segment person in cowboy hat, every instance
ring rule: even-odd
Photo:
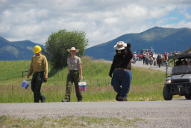
[[[82,101],[82,97],[79,87],[78,83],[82,78],[83,80],[82,69],[82,63],[80,57],[79,57],[75,54],[80,51],[74,47],[69,48],[71,49],[67,49],[67,50],[70,54],[67,59],[68,70],[69,70],[68,72],[66,84],[66,88],[65,97],[62,101],[63,102],[70,102],[70,97],[72,84],[74,83],[75,87],[75,90],[77,99],[79,102]]]
[[[48,77],[48,62],[45,56],[41,54],[41,52],[42,48],[38,45],[37,45],[33,47],[33,51],[35,55],[32,58],[30,66],[29,72],[27,76],[28,79],[33,73],[31,84],[31,88],[33,92],[34,96],[34,102],[37,103],[40,101],[43,102],[45,102],[45,98],[41,93],[41,87],[42,83],[47,81]]]
[[[110,69],[109,76],[112,77],[111,84],[116,93],[117,93],[116,98],[117,101],[127,101],[127,95],[129,91],[131,78],[131,72],[128,67],[131,60],[133,56],[134,55],[130,52],[126,52],[126,50],[127,44],[122,41],[120,41],[115,44],[117,45],[114,45],[114,49],[116,50],[116,55],[114,56],[112,64]]]

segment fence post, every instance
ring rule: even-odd
[[[27,70],[23,71],[22,72],[22,79],[24,77],[25,73],[29,73],[28,72]]]
[[[13,97],[13,84],[11,84],[11,98],[10,99],[14,98]],[[9,99],[8,100],[9,102]]]

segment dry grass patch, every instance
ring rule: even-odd
[[[94,127],[101,128],[111,128],[130,127],[136,127],[136,123],[141,122],[145,122],[144,120],[139,118],[129,119],[114,118],[96,117],[80,117],[68,116],[57,119],[49,118],[45,117],[38,119],[28,119],[5,116],[0,116],[0,127],[3,128],[44,128],[75,128],[73,127],[80,128],[96,128]]]

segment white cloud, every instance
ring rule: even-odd
[[[181,9],[179,10],[181,14],[182,15],[186,18],[184,19],[191,20],[191,8],[187,9]]]
[[[186,12],[187,13],[184,13],[185,18],[187,19],[191,19],[191,14]]]
[[[6,2],[8,0],[0,0],[1,5],[2,4]]]
[[[144,7],[142,7],[138,5],[130,5],[125,8],[122,8],[121,10],[121,14],[122,12],[123,16],[127,16],[125,17],[129,18],[137,19],[145,17],[147,14],[148,13],[146,8]]]
[[[176,28],[186,27],[191,28],[191,20],[190,22],[182,21],[181,22],[174,24],[168,24],[163,26],[166,27],[170,27],[173,28],[171,27]]]
[[[104,22],[107,24],[114,24],[118,22],[118,19],[114,17],[112,17],[104,19]]]
[[[153,18],[157,18],[167,15],[168,13],[174,9],[175,9],[175,7],[171,7],[167,6],[168,7],[164,7],[158,8],[160,7],[156,8],[152,8],[149,12],[149,16],[151,16]]]
[[[11,12],[8,10],[4,10],[6,11],[2,12],[2,15],[5,17],[10,17],[11,16]]]
[[[10,30],[10,26],[7,25],[3,23],[0,23],[0,33],[2,33],[6,32]]]
[[[126,33],[134,33],[143,31],[149,28],[154,26],[185,27],[191,27],[189,20],[191,18],[191,14],[187,11],[191,6],[191,0],[154,0],[150,1],[144,0],[101,0],[46,0],[32,0],[28,1],[24,0],[0,0],[0,35],[9,39],[21,40],[28,39],[37,42],[45,42],[50,34],[57,31],[61,29],[73,30],[77,30],[86,32],[89,40],[89,46],[90,46],[105,42],[115,38],[116,37]],[[166,21],[171,18],[179,18],[177,17],[167,17],[169,13],[175,10],[183,15],[185,19],[180,19],[180,22],[171,24]]]

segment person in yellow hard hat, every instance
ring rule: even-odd
[[[45,98],[41,93],[41,87],[42,83],[47,81],[48,77],[48,64],[47,60],[45,56],[41,54],[42,49],[39,45],[35,45],[37,46],[34,46],[33,51],[35,55],[32,57],[30,67],[29,72],[27,76],[28,79],[33,73],[31,84],[31,88],[33,92],[34,96],[34,102],[37,103],[40,101],[43,102],[45,102]]]

